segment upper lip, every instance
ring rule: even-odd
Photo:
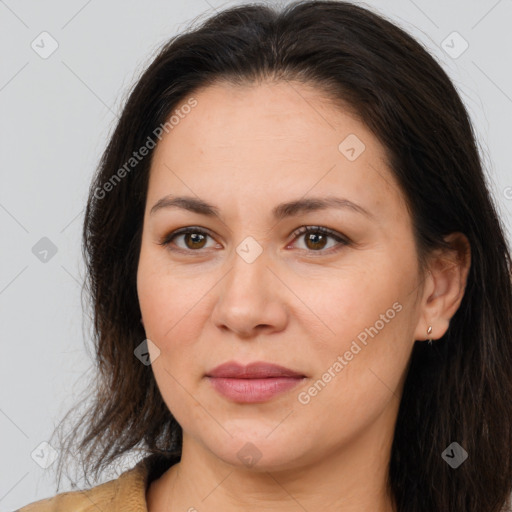
[[[246,365],[241,364],[234,361],[229,361],[216,367],[207,373],[206,376],[210,377],[225,378],[244,378],[248,379],[280,377],[306,377],[302,374],[282,366],[270,363],[259,361],[250,363]]]

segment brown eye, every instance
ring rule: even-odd
[[[323,234],[313,233],[307,233],[305,237],[306,244],[308,248],[315,249],[323,249],[327,242],[327,236]]]
[[[208,237],[212,237],[207,233],[199,228],[191,227],[187,227],[167,235],[159,244],[163,246],[167,246],[172,250],[195,251],[204,248]],[[181,236],[185,245],[175,244],[174,240],[180,238]],[[177,249],[173,249],[170,247],[172,243],[177,245]]]
[[[321,254],[335,252],[343,246],[350,245],[350,240],[336,232],[320,226],[304,226],[295,231],[294,235],[296,239],[300,239],[302,235],[306,235],[301,238],[305,241],[305,251],[312,253],[316,252]],[[210,234],[200,228],[192,227],[187,227],[171,233],[165,237],[159,244],[163,246],[168,246],[169,250],[173,251],[190,252],[198,252],[202,249],[206,248],[207,238],[213,238]],[[174,241],[183,236],[183,244],[181,245]],[[336,242],[328,248],[329,240]]]
[[[332,247],[349,245],[350,241],[336,232],[320,226],[307,226],[300,228],[294,233],[295,237],[299,239],[302,238],[305,242],[306,250],[313,252],[329,253]],[[326,250],[323,250],[329,242],[329,238],[337,242]],[[334,252],[340,248],[338,247]]]
[[[187,234],[183,234],[185,243],[186,244],[188,248],[196,249],[197,248],[203,248],[206,238],[206,236],[202,234],[198,233],[185,233]],[[190,246],[189,244],[190,241]]]

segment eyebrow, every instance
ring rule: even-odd
[[[295,200],[279,204],[273,208],[272,213],[274,219],[279,220],[309,212],[323,210],[331,208],[342,209],[349,209],[353,211],[364,215],[370,218],[374,218],[374,215],[361,206],[347,199],[331,196],[326,197],[317,197]],[[218,216],[220,212],[218,208],[201,199],[189,196],[175,196],[169,195],[158,200],[150,210],[150,216],[160,210],[170,208],[179,208],[199,214],[211,217]]]

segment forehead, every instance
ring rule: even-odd
[[[288,198],[293,199],[303,196],[310,191],[316,195],[337,190],[342,194],[378,208],[381,203],[389,203],[398,210],[405,207],[401,193],[388,167],[385,149],[365,125],[351,112],[343,110],[312,85],[280,81],[240,86],[224,83],[220,83],[197,90],[175,107],[177,112],[192,96],[197,103],[193,109],[189,109],[159,142],[153,156],[148,196],[156,201],[164,193],[196,194],[203,198],[227,194],[236,190],[240,196],[256,201],[262,194],[267,202],[276,196],[276,203]]]

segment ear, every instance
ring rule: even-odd
[[[438,249],[431,257],[420,306],[420,317],[415,332],[415,340],[439,339],[446,333],[451,319],[459,307],[465,292],[468,275],[471,263],[471,249],[467,237],[461,233],[452,233],[444,238],[451,246],[447,249]],[[432,332],[427,335],[427,328],[432,325]]]

